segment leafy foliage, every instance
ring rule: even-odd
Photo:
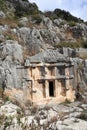
[[[39,12],[37,5],[34,3],[30,3],[25,1],[22,3],[21,3],[18,1],[15,8],[16,9],[15,14],[20,17],[21,16],[27,15],[38,14]]]
[[[45,16],[51,18],[49,19],[53,20],[58,18],[56,14],[54,12],[50,11],[45,11],[44,14]]]
[[[55,9],[54,11],[46,11],[44,12],[45,16],[46,16],[52,19],[60,18],[65,20],[68,21],[81,22],[83,22],[83,20],[81,20],[81,19],[71,15],[68,11],[63,10],[59,9]]]
[[[0,10],[1,10],[5,11],[6,9],[7,8],[4,0],[0,0]]]
[[[42,21],[42,19],[40,15],[38,14],[34,14],[36,15],[32,15],[32,20],[36,20],[35,21],[36,24],[40,24]]]
[[[76,26],[76,22],[72,21],[70,21],[68,22],[69,26],[73,27]]]
[[[59,48],[64,47],[77,48],[81,48],[79,47],[86,48],[87,48],[87,41],[81,40],[80,40],[76,42],[71,42],[73,43],[69,42],[71,43],[67,42],[61,42],[53,46]]]
[[[87,113],[82,112],[77,118],[87,121]]]

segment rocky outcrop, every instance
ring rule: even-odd
[[[15,0],[17,1],[11,0],[5,0],[6,7],[8,11],[7,14],[8,16],[9,11],[17,16],[20,16],[18,17],[28,14],[26,15],[34,14],[36,11],[38,14],[39,11],[37,5],[35,3],[31,3],[27,0]]]
[[[25,69],[24,63],[25,61],[24,46],[23,46],[19,45],[17,41],[9,40],[6,41],[0,44],[0,80],[0,86],[2,86],[4,80],[8,81],[7,82],[7,87],[10,88],[22,88],[28,86],[27,83],[28,83],[27,80],[29,80],[29,75],[28,77],[27,69]],[[79,76],[79,81],[83,82],[84,85],[87,81],[87,77],[86,70],[87,69],[86,60],[79,58],[76,56],[84,52],[85,53],[86,53],[86,49],[79,49],[63,48],[64,49],[59,49],[58,51],[66,56],[71,58],[71,60],[75,66],[75,69],[79,71],[75,73],[79,73],[79,75],[77,74],[75,74]],[[34,39],[35,39],[39,36],[40,37],[39,39],[38,41],[34,40],[33,46],[31,49],[32,43],[30,47],[29,45],[24,45],[27,46],[26,51],[27,49],[29,50],[34,48],[34,46],[36,47],[35,51],[43,51],[39,48],[37,46],[39,40],[41,46],[43,47],[42,49],[45,50],[46,46],[42,45],[43,38],[42,40],[39,31],[37,36],[36,33],[35,35],[36,30],[31,30],[28,28],[23,28],[25,27],[21,28],[19,33],[20,35],[19,37],[21,38],[22,36],[23,41],[27,44],[29,39],[30,40],[32,41],[32,38],[30,37],[34,37]],[[35,45],[36,41],[37,43]],[[76,79],[77,81],[77,76]],[[38,49],[40,50],[37,50]]]
[[[8,101],[4,102],[0,97],[0,106],[1,104],[0,111],[0,129],[3,130],[3,129],[8,130],[33,130],[31,129],[36,130],[36,129],[40,130],[42,129],[49,130],[49,129],[56,130],[70,130],[75,130],[79,128],[79,130],[86,130],[87,128],[87,112],[86,114],[87,104],[84,102],[79,102],[77,101],[73,103],[71,103],[67,101],[65,103],[57,105],[53,104],[44,106],[30,106],[30,104],[28,103],[26,108],[24,109],[16,104],[15,104],[10,101]]]
[[[47,49],[56,47],[63,42],[68,44],[66,45],[76,44],[80,41],[85,41],[85,47],[87,47],[86,43],[87,37],[87,26],[83,21],[78,22],[74,21],[74,23],[65,20],[55,16],[55,20],[48,17],[43,13],[39,11],[37,6],[35,3],[31,4],[28,0],[4,0],[3,7],[0,2],[0,98],[0,113],[0,130],[39,130],[77,130],[75,129],[83,130],[87,130],[87,98],[86,100],[87,94],[87,86],[86,88],[87,80],[87,49],[80,48],[74,49],[69,47],[65,48],[59,48],[58,50],[60,54],[59,57],[62,54],[73,62],[75,75],[75,82],[79,81],[78,82],[79,90],[79,95],[77,95],[79,101],[72,103],[66,100],[66,102],[61,104],[54,104],[39,106],[32,106],[32,102],[29,101],[29,95],[31,91],[29,91],[29,77],[27,69],[27,65],[29,65],[29,60],[26,60],[28,57],[32,60],[33,60],[30,56],[37,54],[37,60],[38,58],[38,53]],[[53,59],[52,55],[49,55],[50,61],[48,58],[48,62],[52,61]],[[3,88],[3,82],[6,81],[5,91]],[[12,101],[7,102],[9,94]],[[53,56],[58,60],[58,55]],[[40,63],[43,58],[43,54],[42,57],[39,61]],[[72,89],[76,90],[76,86]],[[27,62],[25,67],[25,60]],[[63,57],[64,61],[67,60]],[[7,97],[4,97],[6,93]],[[5,101],[2,100],[5,99]]]
[[[0,45],[0,86],[2,86],[2,82],[6,79],[7,83],[7,86],[11,88],[12,86],[15,87],[19,87],[23,86],[21,85],[22,79],[24,75],[26,72],[22,70],[24,69],[20,69],[21,64],[22,64],[24,59],[23,58],[23,53],[22,46],[17,43],[19,42],[15,41],[9,40],[1,44]]]
[[[36,24],[31,21],[31,18],[23,17],[17,21],[19,23],[12,23],[12,25],[7,24],[3,25],[0,26],[0,42],[11,39],[14,40],[18,41],[18,43],[20,43],[25,49],[25,53],[27,49],[27,55],[33,55],[41,51],[53,46],[57,46],[62,42],[66,42],[68,44],[72,44],[69,42],[72,42],[74,46],[79,38],[79,40],[85,40],[86,42],[87,32],[87,28],[86,24],[80,23],[79,25],[77,22],[76,26],[71,27],[67,22],[61,19],[56,19],[53,21],[47,17],[46,17],[42,15],[39,16],[43,19],[42,20],[39,25]]]
[[[35,28],[32,29],[30,28],[23,27],[18,30],[19,38],[22,39],[23,46],[26,48],[27,48],[27,50],[28,54],[33,55],[41,51],[46,49],[45,43],[42,37],[41,36],[40,31]]]
[[[2,11],[0,11],[0,18],[5,18],[6,16],[4,12]]]

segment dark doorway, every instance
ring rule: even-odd
[[[50,97],[54,97],[54,85],[53,81],[49,81],[49,95]]]

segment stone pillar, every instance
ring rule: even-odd
[[[55,89],[56,87],[55,91],[56,97],[57,97],[61,95],[62,88],[61,83],[61,81],[57,80],[55,80]]]
[[[56,79],[54,84],[55,86],[55,97],[59,96],[58,95],[58,88],[57,81]]]
[[[46,98],[49,97],[49,83],[46,79],[45,84],[46,94]]]
[[[34,94],[33,89],[34,91],[34,80],[32,80],[31,92],[31,97],[33,101]]]

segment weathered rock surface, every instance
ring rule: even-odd
[[[78,42],[78,40],[82,40],[87,41],[87,25],[84,23],[77,23],[73,26],[63,19],[57,18],[53,20],[41,14],[39,18],[40,22],[35,24],[35,19],[30,18],[28,17],[24,17],[26,13],[30,15],[35,11],[37,12],[38,8],[35,4],[31,4],[26,0],[15,0],[17,1],[11,0],[5,0],[8,9],[7,12],[0,10],[0,87],[2,87],[3,81],[7,80],[7,90],[8,88],[7,94],[9,97],[9,93],[12,92],[15,103],[14,105],[11,101],[6,102],[0,99],[0,130],[87,130],[87,98],[86,100],[87,94],[87,90],[86,86],[87,82],[87,59],[87,49],[80,48],[78,49],[65,48],[59,49],[59,52],[70,58],[75,66],[78,72],[78,79],[82,82],[79,82],[80,89],[81,99],[85,99],[83,102],[76,102],[68,104],[66,103],[58,105],[59,104],[54,104],[46,106],[41,106],[40,108],[36,106],[32,107],[30,101],[26,102],[27,97],[29,93],[28,89],[29,85],[27,84],[29,80],[27,73],[27,69],[24,68],[25,59],[30,56],[45,50],[59,44],[59,43],[64,42],[69,43],[67,44]],[[15,15],[24,16],[20,19],[13,19]],[[0,96],[5,96],[3,95],[0,94]],[[23,8],[18,8],[21,6]],[[18,13],[18,9],[20,9]],[[37,20],[38,22],[38,17]]]
[[[6,16],[4,12],[2,11],[0,11],[0,18],[5,18]]]
[[[21,17],[23,18],[19,19],[19,25],[22,26],[26,26],[28,22],[28,18],[26,17]]]
[[[83,102],[66,103],[58,105],[53,104],[46,106],[39,106],[38,109],[37,108],[37,106],[33,106],[31,107],[28,103],[28,110],[30,108],[31,114],[30,113],[26,115],[25,112],[27,109],[24,109],[24,110],[20,107],[19,107],[15,104],[11,103],[11,101],[7,101],[6,103],[2,104],[1,108],[0,109],[1,116],[0,121],[1,126],[0,127],[1,130],[5,129],[6,130],[33,130],[31,129],[36,130],[36,129],[40,130],[42,129],[49,130],[49,129],[56,130],[86,130],[87,128],[87,115],[86,111],[87,107],[87,104],[81,103]],[[35,110],[36,109],[37,109],[37,111]]]
[[[5,114],[6,117],[12,116],[16,116],[17,114],[18,109],[20,112],[20,108],[17,106],[8,101],[9,102],[6,102],[2,107],[1,105],[0,111],[0,115],[3,116]]]
[[[20,28],[18,32],[19,34],[19,36],[22,40],[23,44],[27,49],[27,50],[30,55],[35,54],[45,49],[46,49],[45,43],[44,43],[43,39],[40,34],[40,31],[35,28],[31,29],[32,28],[21,27],[23,28]]]
[[[21,78],[23,81],[23,78],[26,72],[22,69],[20,69],[21,63],[23,63],[23,50],[21,45],[19,45],[17,41],[7,40],[7,41],[1,44],[0,45],[0,86],[2,86],[2,82],[6,79],[7,83],[7,87],[11,87],[10,88],[13,86],[14,87],[19,87],[23,86],[21,83]]]

